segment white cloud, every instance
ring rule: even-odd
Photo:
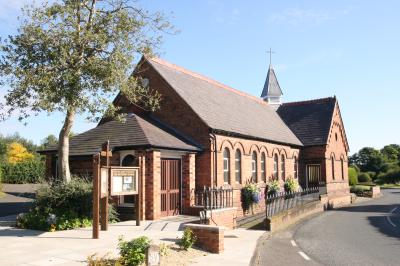
[[[312,9],[292,8],[290,9],[286,9],[280,12],[274,13],[269,16],[267,20],[268,23],[275,24],[285,23],[291,26],[298,26],[306,24],[320,24],[327,21],[336,19],[340,16],[345,15],[349,12],[349,8],[344,9],[339,11],[333,11]]]

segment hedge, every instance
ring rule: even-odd
[[[378,175],[378,178],[380,182],[390,184],[399,183],[400,181],[400,170],[390,170],[390,171],[386,173],[382,173]]]
[[[23,162],[19,162],[14,164],[6,163],[1,166],[0,167],[2,171],[3,179],[3,183],[21,184],[28,183],[40,183],[43,181],[45,173],[45,166],[44,162],[39,159],[28,160]]]
[[[357,170],[353,167],[349,167],[348,169],[349,185],[352,186],[356,185],[358,182],[358,175]]]
[[[358,182],[360,182],[365,183],[370,182],[372,181],[370,175],[367,173],[360,173],[358,176]]]

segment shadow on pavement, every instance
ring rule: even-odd
[[[371,225],[375,227],[379,232],[389,237],[400,239],[400,231],[398,227],[394,227],[391,225],[389,223],[386,219],[385,216],[371,216],[367,218]]]
[[[24,212],[27,212],[32,205],[32,202],[0,202],[0,217],[2,216],[6,216],[10,215],[17,214]]]

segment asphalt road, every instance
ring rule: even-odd
[[[351,206],[334,210],[315,216],[288,230],[273,235],[260,241],[258,246],[259,256],[254,265],[400,265],[400,189],[391,189],[383,191],[384,196],[378,199],[365,201]]]

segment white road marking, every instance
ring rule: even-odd
[[[291,242],[292,246],[297,247],[297,245],[294,240],[291,240]]]
[[[393,223],[390,217],[391,216],[386,216],[387,221],[394,227],[396,227],[396,224]],[[397,207],[393,208],[390,212],[390,213],[394,213],[396,211]]]
[[[308,261],[311,260],[304,252],[300,251],[297,252],[304,258],[304,259]]]

